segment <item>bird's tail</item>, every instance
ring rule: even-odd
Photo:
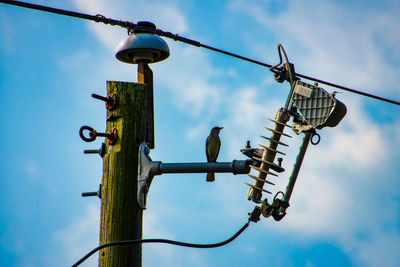
[[[213,173],[207,173],[206,181],[209,182],[214,182],[215,180],[215,174]]]

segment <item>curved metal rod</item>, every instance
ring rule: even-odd
[[[284,58],[285,56],[286,63],[289,63],[289,60],[287,55],[282,45],[282,44],[279,43],[278,46],[278,52],[280,60],[281,61],[277,64],[271,67],[270,68],[271,71],[275,69],[283,63],[282,56],[282,51],[284,54]]]

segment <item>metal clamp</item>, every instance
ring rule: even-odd
[[[272,204],[269,204],[267,199],[264,199],[261,203],[261,208],[260,206],[261,213],[263,216],[267,218],[271,216],[277,221],[280,221],[286,214],[286,210],[289,206],[289,203],[283,200],[285,194],[281,191],[279,191],[275,196],[273,200]],[[282,194],[282,198],[278,198],[278,195]]]

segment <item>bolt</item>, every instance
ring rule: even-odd
[[[91,96],[96,99],[100,100],[105,101],[106,105],[106,109],[108,110],[112,110],[116,105],[117,101],[116,100],[116,94],[114,93],[110,95],[109,95],[106,97],[101,96],[96,94],[92,94]]]
[[[106,97],[101,96],[93,93],[93,94],[90,95],[93,97],[93,98],[107,102],[111,101]]]
[[[102,143],[101,148],[97,150],[98,149],[92,149],[84,150],[83,153],[86,154],[98,154],[102,157],[104,156],[105,152],[105,145],[106,144]]]
[[[245,148],[251,148],[250,140],[247,140]]]
[[[150,153],[150,148],[146,145],[144,149],[145,156],[146,154],[148,156]]]
[[[86,154],[95,154],[99,153],[99,150],[95,149],[91,149],[93,150],[85,150],[83,151],[85,155]]]
[[[83,192],[82,195],[82,197],[97,196],[98,194],[98,192]]]
[[[100,198],[101,198],[101,183],[99,186],[99,190],[96,192],[84,192],[82,193],[82,197],[86,197],[97,196]]]
[[[108,137],[107,135],[108,143],[110,145],[114,145],[118,138],[117,131],[117,130],[118,129],[114,128],[110,130],[108,134],[107,132]]]

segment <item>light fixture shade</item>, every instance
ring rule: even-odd
[[[137,32],[130,35],[130,36],[120,42],[117,48],[116,58],[121,61],[127,63],[134,64],[138,64],[138,62],[143,61],[149,63],[153,63],[161,61],[169,57],[170,53],[169,47],[165,41],[160,37],[150,33],[142,32]]]

